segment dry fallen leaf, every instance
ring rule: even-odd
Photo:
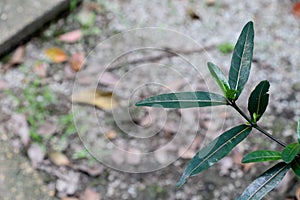
[[[61,49],[57,47],[51,47],[53,48],[49,48],[45,50],[45,53],[48,58],[53,62],[56,63],[61,63],[67,61],[68,57],[66,53]]]
[[[37,63],[34,67],[34,72],[39,76],[43,78],[45,78],[47,75],[47,71],[48,65],[44,62],[41,62]]]
[[[85,56],[84,53],[77,52],[77,53],[72,54],[69,60],[69,62],[73,70],[77,72],[78,71],[83,67],[84,63]]]
[[[187,13],[189,17],[193,20],[201,20],[201,17],[196,13],[194,9],[190,8],[188,10],[187,8]]]
[[[245,163],[247,164],[243,164],[243,171],[246,173],[256,165],[256,163]]]
[[[106,137],[110,140],[115,139],[117,135],[116,131],[115,130],[111,130],[106,133],[105,134]]]
[[[194,140],[190,147],[188,149],[181,147],[183,148],[179,148],[178,153],[179,156],[184,159],[190,159],[194,157],[196,153],[199,148],[199,146],[203,139],[200,135],[197,135]]]
[[[193,149],[189,148],[190,149],[182,148],[183,147],[179,148],[178,153],[179,156],[184,159],[190,159],[194,157],[196,153],[197,152]]]
[[[214,1],[216,0],[206,0],[206,5],[209,6],[214,6],[216,2]]]
[[[65,197],[61,198],[61,200],[80,200],[78,198],[72,197]]]
[[[88,89],[89,90],[84,90],[71,96],[71,101],[74,103],[81,103],[93,105],[101,109],[110,110],[117,107],[118,105],[118,103],[116,99],[114,98],[112,93],[102,93],[102,92],[98,90]]]
[[[295,193],[297,200],[300,200],[300,187],[298,187],[296,191],[296,195]]]
[[[58,39],[63,42],[72,43],[74,43],[81,39],[82,35],[82,32],[79,28],[78,30],[74,30],[63,34],[59,36],[59,38]]]
[[[57,125],[51,122],[47,121],[45,123],[39,126],[38,130],[38,134],[40,135],[47,136],[52,135],[56,132],[57,128]]]
[[[101,90],[108,91],[113,91],[114,88],[118,81],[118,79],[113,73],[109,72],[103,72],[105,73],[101,74],[99,81],[98,86]]]
[[[51,154],[50,152],[50,157],[51,163],[52,161],[55,165],[60,166],[65,166],[70,164],[70,161],[69,160],[63,153],[59,152],[52,152]]]
[[[98,176],[103,172],[104,168],[102,165],[89,166],[86,164],[82,164],[80,165],[76,165],[75,168],[80,171],[86,173],[91,176],[94,177]]]
[[[102,9],[101,5],[97,4],[99,3],[93,2],[87,2],[85,5],[86,9],[90,11],[95,11],[99,13],[100,13]]]
[[[15,134],[16,134],[21,138],[21,142],[26,146],[29,144],[30,140],[29,128],[26,117],[24,114],[13,114],[11,119],[12,121],[13,127]]]
[[[34,168],[36,168],[39,163],[43,161],[45,154],[45,153],[43,149],[40,145],[34,143],[34,145],[33,143],[27,151],[27,154],[31,161]]]
[[[293,7],[292,12],[295,16],[300,18],[300,2],[296,2]]]
[[[17,65],[23,63],[24,59],[25,51],[25,47],[23,46],[19,46],[14,52],[12,55],[12,56],[8,62],[8,63],[3,66],[4,71],[8,70],[11,67],[15,65]]]
[[[100,200],[101,198],[99,194],[100,193],[98,193],[94,191],[90,188],[86,188],[85,192],[84,193],[84,198],[82,199],[87,200]]]

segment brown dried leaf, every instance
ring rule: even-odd
[[[201,20],[201,17],[196,13],[194,9],[190,8],[188,10],[187,8],[187,13],[189,17],[193,20]]]
[[[248,164],[243,164],[243,171],[246,173],[256,165],[256,163],[246,163]]]
[[[292,12],[294,15],[295,16],[299,18],[300,18],[300,2],[297,2],[293,5]]]
[[[184,159],[189,159],[193,158],[196,153],[197,152],[193,149],[190,149],[190,148],[186,150],[186,148],[179,148],[178,153],[179,156]]]
[[[189,149],[183,148],[179,148],[178,153],[179,156],[184,159],[190,159],[194,157],[198,149],[200,144],[202,141],[202,137],[199,135],[197,135],[190,147]]]
[[[71,97],[71,101],[74,103],[82,103],[86,104],[93,105],[101,109],[110,110],[117,107],[118,105],[118,103],[116,99],[114,98],[112,93],[102,93],[102,92],[98,90],[88,89],[72,95]]]
[[[84,198],[82,199],[87,200],[101,200],[100,194],[94,191],[90,188],[86,188],[85,192],[84,193]]]
[[[296,199],[299,200],[300,200],[300,187],[298,187],[295,194],[296,195]]]
[[[4,65],[3,69],[6,71],[7,70],[11,67],[15,65],[17,65],[23,63],[24,59],[25,51],[25,47],[23,46],[19,46],[14,52],[12,55],[12,56],[8,62],[8,63]]]
[[[240,165],[242,165],[241,161],[243,157],[243,155],[238,151],[234,151],[233,158],[234,163]]]
[[[102,89],[109,90],[111,90],[112,91],[118,81],[118,79],[113,73],[109,72],[104,72],[101,76],[99,80],[98,87]]]
[[[63,34],[59,36],[59,38],[58,39],[63,42],[70,43],[74,43],[80,40],[82,36],[82,32],[79,28],[78,30],[74,30]]]
[[[45,123],[39,126],[38,130],[38,134],[41,135],[47,136],[52,135],[56,132],[57,128],[57,125],[51,122],[47,121]]]
[[[95,11],[99,13],[100,11],[101,13],[102,8],[98,3],[94,2],[87,2],[85,5],[85,6],[87,9],[87,10],[91,11]]]
[[[69,60],[70,66],[71,66],[73,70],[77,72],[78,71],[82,68],[84,64],[85,54],[83,53],[78,52],[73,54],[72,54],[71,58]]]
[[[45,50],[45,53],[48,58],[53,62],[56,63],[60,63],[64,62],[68,60],[68,56],[67,55],[64,51],[57,47],[51,47],[53,48],[49,48]]]
[[[72,197],[65,197],[61,198],[61,200],[80,200],[78,198]]]
[[[81,164],[83,165],[76,166],[76,170],[77,169],[88,174],[93,177],[99,176],[103,171],[104,169],[105,168],[101,165],[96,165],[92,167],[87,166],[86,164]]]
[[[44,62],[41,62],[37,63],[34,67],[34,72],[39,76],[43,78],[45,78],[47,75],[47,71],[48,65]]]
[[[70,161],[69,160],[63,153],[59,152],[52,152],[51,154],[50,152],[50,157],[51,163],[52,161],[55,165],[60,166],[65,166],[70,164]]]
[[[111,130],[106,133],[105,134],[106,137],[110,140],[115,139],[117,135],[116,131],[115,130]]]
[[[23,145],[27,146],[29,144],[30,140],[29,128],[26,117],[24,114],[13,114],[11,119],[12,121],[13,127],[15,134],[17,134],[20,138]]]
[[[215,0],[206,0],[206,5],[209,6],[214,6],[216,2]]]

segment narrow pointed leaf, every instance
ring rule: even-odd
[[[283,161],[285,161],[287,163],[293,162],[292,161],[296,156],[299,153],[300,149],[300,144],[298,143],[291,143],[293,144],[289,144],[282,152],[282,157]]]
[[[250,153],[244,156],[242,160],[242,163],[259,162],[272,161],[276,160],[280,160],[281,158],[281,153],[277,151],[265,150],[259,150]]]
[[[181,178],[177,184],[177,188],[178,187],[182,186],[190,176],[193,176],[207,169],[224,157],[238,144],[244,139],[248,136],[251,131],[251,127],[244,125],[240,125],[225,132],[199,151],[192,159],[189,163],[185,169],[183,174]]]
[[[211,74],[218,85],[222,91],[224,95],[226,95],[228,90],[230,89],[230,88],[229,84],[222,71],[219,67],[214,64],[210,62],[207,63],[208,67],[208,68]]]
[[[253,22],[248,22],[244,27],[235,46],[234,51],[232,56],[231,65],[229,73],[229,83],[232,90],[236,90],[238,92],[237,93],[235,98],[237,99],[242,91],[248,79],[250,72],[253,53],[254,41],[254,33]]]
[[[266,81],[261,81],[252,92],[249,98],[248,103],[248,108],[252,121],[257,122],[266,110],[269,100],[269,95],[268,93],[270,85],[268,81],[264,80]]]
[[[298,139],[298,143],[300,143],[300,117],[298,121],[297,131]]]
[[[300,158],[298,157],[297,157],[292,161],[291,166],[293,171],[298,177],[299,179],[300,177]]]
[[[262,199],[265,195],[277,186],[283,178],[288,170],[290,169],[290,165],[287,164],[283,162],[280,162],[265,172],[259,177],[250,184],[244,191],[241,196],[236,199],[239,200],[258,200]]]
[[[147,98],[136,103],[136,106],[147,106],[154,107],[175,108],[181,108],[202,107],[210,106],[227,105],[228,103],[226,99],[226,98],[218,94],[206,92],[181,92],[177,93],[171,93],[154,96]]]

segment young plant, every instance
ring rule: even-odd
[[[189,177],[196,175],[212,166],[224,157],[229,154],[231,150],[248,136],[253,128],[256,129],[284,148],[282,152],[266,150],[260,150],[247,154],[242,160],[243,163],[283,160],[273,166],[251,183],[237,199],[241,200],[260,199],[277,186],[289,169],[292,169],[297,176],[300,177],[300,158],[299,154],[300,148],[300,121],[299,119],[297,132],[298,136],[298,142],[287,145],[279,139],[277,139],[258,125],[257,123],[261,118],[267,107],[269,100],[269,95],[268,93],[270,85],[267,80],[261,81],[252,92],[249,97],[248,106],[249,116],[244,112],[240,108],[236,103],[248,79],[250,72],[253,53],[254,39],[254,33],[253,22],[249,21],[244,27],[234,48],[231,63],[228,80],[219,67],[212,63],[208,63],[209,70],[212,76],[223,93],[223,95],[209,92],[198,91],[194,92],[185,92],[162,94],[150,97],[136,103],[136,106],[143,106],[173,108],[182,108],[216,106],[225,105],[230,106],[234,109],[246,120],[245,124],[238,125],[226,131],[203,148],[194,156],[185,169],[183,174],[176,186],[180,187],[186,182]]]

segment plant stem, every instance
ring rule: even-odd
[[[234,101],[233,102],[229,102],[229,105],[233,107],[238,113],[242,115],[242,117],[248,121],[252,127],[256,129],[268,137],[272,140],[276,142],[283,147],[284,147],[288,146],[283,142],[273,136],[258,125],[257,124],[252,122],[250,118],[240,109]]]

